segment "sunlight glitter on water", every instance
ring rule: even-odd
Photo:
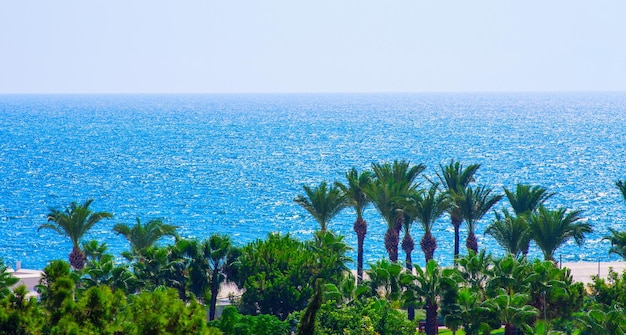
[[[20,260],[25,267],[42,268],[49,259],[66,258],[72,246],[52,231],[36,231],[51,207],[63,207],[72,202],[94,197],[94,209],[112,211],[116,219],[103,222],[87,238],[101,238],[115,255],[128,248],[124,240],[111,231],[113,224],[161,217],[181,228],[185,235],[203,238],[214,232],[237,235],[236,242],[243,244],[273,231],[290,232],[300,238],[309,238],[318,224],[292,200],[303,191],[301,186],[341,180],[349,168],[367,169],[371,163],[401,159],[427,164],[426,175],[433,177],[438,165],[454,158],[466,164],[482,163],[476,181],[502,193],[502,187],[514,187],[515,183],[538,184],[557,194],[547,205],[585,210],[585,217],[596,229],[582,248],[569,244],[557,251],[570,261],[605,256],[608,247],[599,240],[610,227],[625,229],[626,206],[614,186],[615,180],[626,178],[626,97],[619,94],[375,94],[369,95],[260,95],[110,96],[0,96],[0,234],[11,237],[10,243],[0,253],[8,264]],[[366,247],[368,261],[385,257],[383,237],[386,226],[371,207],[364,213],[369,225]],[[451,228],[448,218],[442,218],[435,230],[438,247],[435,257],[445,263],[452,261]],[[353,216],[345,212],[331,222],[330,227],[346,236],[345,240],[356,249],[356,238],[352,230]],[[491,213],[478,224],[481,244],[498,253],[492,238],[481,234],[492,218]],[[418,250],[413,258],[421,262]],[[411,234],[418,240],[419,230]]]

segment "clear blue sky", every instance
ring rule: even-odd
[[[0,93],[168,93],[255,92],[401,92],[470,91],[626,91],[626,0],[441,1],[437,0],[347,1],[295,1],[129,0],[0,0]]]

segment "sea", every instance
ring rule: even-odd
[[[203,239],[215,233],[230,235],[236,245],[243,245],[277,231],[304,240],[311,239],[319,224],[292,199],[303,192],[303,186],[344,180],[346,172],[354,166],[361,171],[371,169],[371,164],[403,160],[428,166],[420,180],[425,186],[442,165],[454,160],[466,165],[480,163],[475,184],[491,187],[497,195],[519,183],[542,186],[555,193],[546,207],[582,210],[584,219],[595,228],[580,248],[571,240],[556,251],[557,261],[615,261],[619,257],[609,254],[608,228],[626,230],[626,204],[614,183],[626,177],[626,92],[597,93],[264,94],[144,95],[0,95],[0,259],[12,267],[42,269],[50,260],[67,258],[72,246],[68,239],[48,229],[39,230],[51,208],[63,209],[71,203],[94,199],[92,210],[113,212],[115,218],[99,222],[84,238],[107,244],[109,252],[117,256],[130,245],[111,230],[116,223],[134,224],[138,217],[143,223],[159,218],[177,227],[181,237]],[[386,225],[372,206],[363,213],[369,227],[364,249],[366,264],[387,257],[383,242]],[[443,264],[452,264],[453,230],[447,215],[438,221],[433,231],[438,245],[434,258]],[[348,255],[356,259],[356,236],[352,229],[355,213],[347,208],[331,221],[328,228],[341,235],[354,250]],[[479,246],[498,256],[505,253],[490,236],[482,234],[495,217],[490,212],[476,224]],[[422,233],[416,224],[411,230],[417,245],[412,257],[419,266],[425,264],[418,243]],[[531,257],[542,257],[536,246],[531,246]],[[509,207],[504,199],[493,210]],[[463,226],[461,238],[463,247],[467,231]],[[158,243],[165,245],[174,241],[166,238]]]

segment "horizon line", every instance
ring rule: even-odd
[[[221,92],[217,91],[213,92],[0,92],[0,96],[17,95],[355,95],[378,94],[382,95],[389,94],[544,94],[548,93],[557,94],[586,93],[626,93],[626,90],[504,90],[500,91],[496,90],[477,90],[475,91],[334,91],[295,91],[291,92],[269,91],[259,91],[239,92],[225,91]]]

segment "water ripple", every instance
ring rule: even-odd
[[[42,96],[30,95],[0,96],[0,233],[3,237],[0,254],[9,265],[20,259],[24,267],[41,268],[51,259],[65,259],[72,246],[49,230],[36,231],[51,207],[63,207],[70,202],[95,198],[94,209],[112,211],[116,218],[98,225],[87,238],[96,238],[108,244],[112,252],[118,254],[129,246],[110,230],[115,223],[160,217],[180,227],[182,236],[204,238],[215,232],[231,234],[241,244],[263,237],[270,231],[288,232],[300,238],[310,238],[317,223],[291,200],[301,192],[301,185],[340,180],[350,167],[367,168],[374,162],[404,159],[428,165],[427,175],[433,175],[438,164],[453,158],[466,163],[482,163],[476,180],[497,190],[519,183],[541,184],[557,194],[548,205],[584,210],[585,217],[596,229],[582,249],[569,242],[557,252],[566,261],[607,259],[608,242],[601,240],[609,227],[626,230],[626,208],[613,182],[626,178],[626,97],[622,94],[434,94],[328,95],[278,95]],[[385,256],[383,242],[385,226],[372,207],[364,213],[369,225],[365,248],[368,263]],[[439,248],[434,258],[450,264],[452,251],[452,228],[445,217],[434,230]],[[352,230],[353,215],[345,211],[329,227],[346,236],[346,241],[356,248],[356,238]],[[488,217],[477,224],[479,242],[498,254],[493,239],[481,233],[492,218]],[[423,262],[417,250],[414,259]],[[418,241],[420,231],[412,233]]]

